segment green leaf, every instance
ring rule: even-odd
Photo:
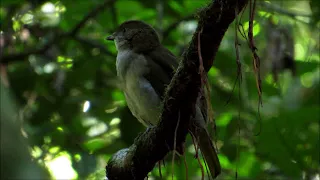
[[[93,152],[102,148],[105,146],[105,141],[101,138],[96,138],[91,140],[90,140],[84,143],[84,147],[86,147],[89,151]]]
[[[251,153],[247,151],[243,151],[240,153],[240,157],[238,161],[238,168],[239,166],[238,172],[240,177],[244,177],[257,178],[258,175],[261,171],[261,165],[258,161],[257,158],[254,153]]]

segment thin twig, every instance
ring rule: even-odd
[[[161,161],[158,162],[159,174],[160,178],[162,179],[161,165]]]
[[[85,25],[88,20],[96,16],[109,5],[110,5],[110,4],[115,2],[115,0],[105,0],[104,2],[93,9],[78,23],[77,24],[70,32],[69,30],[69,34],[73,35],[77,34],[80,29]]]
[[[201,76],[201,89],[203,89],[203,86],[207,87],[206,88],[205,90],[201,90],[202,93],[203,91],[203,95],[200,95],[204,97],[205,97],[207,114],[207,119],[208,117],[207,123],[207,127],[209,123],[212,122],[214,127],[213,128],[215,132],[215,138],[216,136],[216,125],[213,119],[213,112],[211,104],[211,100],[210,96],[211,92],[210,86],[207,79],[207,75],[204,68],[202,55],[201,52],[201,34],[203,31],[203,29],[201,29],[197,36],[198,40],[198,47],[197,45],[198,51],[199,62],[200,66],[199,69],[199,73]]]
[[[1,53],[0,59],[0,63],[3,64],[8,64],[9,62],[22,61],[26,59],[29,55],[34,54],[42,54],[45,52],[54,44],[59,40],[65,36],[63,35],[56,35],[56,37],[54,37],[46,44],[42,47],[38,49],[33,49],[26,51],[23,52],[10,54],[5,56]]]
[[[239,47],[240,45],[238,35],[239,18],[238,15],[238,9],[236,6],[235,11],[236,16],[235,21],[235,43],[236,55],[237,71],[237,76],[241,77],[239,79],[241,83],[242,77],[242,72],[241,74],[242,66],[240,60],[240,54]]]
[[[115,4],[115,0],[111,5],[111,9],[112,19],[114,27],[114,29],[117,27],[119,22],[118,21],[117,8],[116,10]]]
[[[174,137],[174,144],[173,144],[174,146],[172,158],[172,179],[174,179],[174,159],[175,155],[176,151],[175,153],[176,147],[176,143],[177,133],[180,121],[180,112],[179,110],[177,124],[175,128]]]
[[[195,158],[197,159],[201,172],[202,176],[202,180],[204,179],[204,170],[200,160],[200,158],[198,154],[200,147],[199,143],[198,145],[198,140],[196,136],[190,131],[189,130],[190,135],[191,135],[194,146],[196,153]]]
[[[235,30],[235,45],[236,53],[237,71],[237,80],[239,76],[239,90],[238,94],[239,98],[239,102],[238,119],[237,121],[238,125],[238,144],[236,150],[236,160],[237,158],[236,165],[236,172],[235,175],[237,180],[238,168],[240,152],[240,126],[241,106],[241,98],[240,94],[241,90],[242,74],[242,68],[240,60],[239,44],[238,31],[239,22],[238,11],[238,6],[236,6],[235,9]]]
[[[188,180],[188,165],[186,159],[186,155],[184,154],[183,158],[184,156],[184,163],[186,171],[186,180]]]
[[[102,44],[92,40],[88,39],[78,36],[74,36],[73,38],[75,38],[73,39],[81,43],[86,44],[91,47],[93,48],[97,48],[103,53],[110,56],[116,56],[116,55],[112,53]]]

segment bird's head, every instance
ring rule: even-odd
[[[150,51],[160,45],[159,37],[158,36],[155,30],[149,25],[142,21],[135,20],[131,20],[125,22],[120,25],[114,33],[106,38],[108,40],[114,41],[117,49],[119,51],[123,50],[127,50],[129,49],[138,52]]]

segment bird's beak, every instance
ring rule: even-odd
[[[113,34],[107,37],[106,40],[108,40],[113,41],[115,38],[115,34],[113,32]]]

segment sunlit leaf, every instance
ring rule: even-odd
[[[95,139],[90,140],[84,143],[84,145],[86,148],[92,152],[94,152],[96,150],[103,148],[105,145],[105,143],[103,139],[99,138],[95,138]]]

